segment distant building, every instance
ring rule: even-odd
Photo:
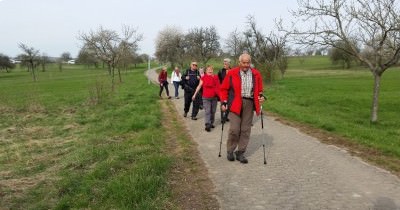
[[[70,64],[75,64],[75,60],[68,60],[67,63]]]
[[[18,64],[22,62],[21,61],[12,59],[10,59],[10,62],[14,64]]]

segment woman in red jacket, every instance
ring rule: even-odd
[[[250,68],[251,62],[251,57],[247,54],[242,54],[239,58],[239,66],[230,70],[227,74],[220,88],[220,96],[222,104],[221,107],[221,111],[226,111],[229,109],[230,114],[229,115],[230,125],[227,146],[227,158],[230,162],[235,160],[234,152],[236,149],[236,159],[242,163],[248,163],[248,161],[244,155],[249,141],[254,110],[258,116],[260,113],[260,103],[264,102],[262,77],[258,70]],[[233,96],[232,100],[228,102],[228,95]]]
[[[158,79],[160,86],[159,97],[162,98],[161,94],[162,94],[164,87],[166,90],[166,92],[168,99],[171,99],[171,96],[169,96],[168,82],[167,77],[167,69],[166,67],[162,67],[162,69],[160,73],[159,74]]]
[[[204,75],[201,79],[192,98],[192,100],[195,100],[196,96],[200,90],[203,87],[202,94],[203,107],[205,111],[205,131],[210,132],[212,127],[213,129],[214,127],[215,115],[218,99],[219,91],[219,80],[217,75],[214,75],[213,71],[213,67],[211,65],[207,66],[206,71]]]

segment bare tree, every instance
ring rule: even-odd
[[[15,68],[15,64],[12,63],[10,58],[9,57],[5,55],[0,53],[0,70],[1,70],[5,69],[4,70],[9,73],[11,70],[11,69]]]
[[[122,30],[122,35],[119,35],[116,31],[105,29],[101,27],[96,31],[91,31],[87,34],[80,34],[79,39],[84,42],[84,46],[88,50],[94,53],[97,58],[102,61],[107,65],[109,73],[111,77],[112,87],[113,91],[115,87],[115,70],[119,61],[130,52],[136,51],[138,48],[138,42],[142,40],[142,35],[137,33],[137,30],[127,26],[124,26]],[[120,82],[122,82],[122,79],[119,67],[117,69]]]
[[[155,55],[159,61],[165,63],[169,62],[173,68],[176,64],[184,65],[182,63],[186,60],[185,51],[185,36],[182,31],[178,28],[173,26],[168,26],[159,32],[155,42],[156,46],[156,50]]]
[[[346,48],[350,48],[346,51],[349,51],[352,46],[347,46],[346,43],[345,43],[341,41],[336,41],[339,42],[335,45],[340,46],[340,48],[332,47],[329,51],[329,56],[333,64],[341,63],[343,68],[347,68],[347,69],[351,68],[351,64],[355,61],[355,57],[352,55],[341,49]],[[356,44],[353,45],[356,46]]]
[[[331,0],[327,1],[315,0],[298,0],[299,6],[298,10],[291,13],[299,20],[305,20],[313,23],[313,27],[303,30],[294,28],[292,31],[298,43],[310,45],[318,45],[335,47],[344,51],[353,56],[368,67],[374,78],[374,86],[370,121],[374,123],[378,121],[378,106],[381,77],[384,72],[399,61],[400,57],[400,17],[399,0],[355,0],[351,1],[341,0]],[[342,42],[349,47],[342,47],[337,44]],[[360,46],[361,51],[356,47]]]
[[[50,61],[49,55],[48,57],[47,54],[43,53],[41,57],[40,55],[40,64],[42,68],[42,72],[45,72],[46,70],[46,66]]]
[[[138,67],[137,66],[137,64],[143,63],[147,63],[149,59],[149,55],[145,54],[136,55],[138,54],[136,54],[133,60],[134,68]]]
[[[239,32],[237,28],[229,34],[227,39],[225,41],[225,47],[232,58],[236,59],[242,54],[245,49],[244,42],[245,42],[244,39],[243,33]]]
[[[219,36],[214,25],[209,27],[205,27],[195,28],[191,29],[185,37],[186,42],[187,52],[192,58],[197,60],[204,65],[212,58],[217,56],[220,51]]]
[[[306,53],[300,48],[296,48],[293,53],[297,58],[298,59],[300,64],[304,64],[305,60],[305,55]]]
[[[245,37],[245,48],[251,56],[253,61],[260,71],[267,75],[272,83],[273,77],[273,73],[275,69],[279,69],[282,77],[283,77],[286,70],[288,61],[287,60],[286,45],[288,33],[283,33],[275,32],[271,31],[269,35],[265,35],[257,27],[254,17],[248,15],[248,30],[244,33]]]
[[[34,49],[33,47],[29,47],[26,45],[22,43],[20,43],[19,46],[20,48],[23,52],[24,53],[20,55],[22,62],[22,64],[27,66],[29,71],[31,72],[33,80],[35,83],[37,81],[36,70],[35,70],[38,65],[39,65],[40,61],[40,59],[39,50]]]
[[[68,52],[64,52],[61,54],[61,58],[64,62],[68,62],[67,61],[72,59],[71,54]]]
[[[71,54],[68,52],[63,52],[58,60],[57,60],[59,69],[61,72],[63,68],[63,64],[67,62],[68,60],[72,59]]]
[[[99,63],[99,59],[96,58],[95,54],[88,49],[84,46],[84,48],[83,46],[79,52],[77,60],[78,63],[85,64],[89,69],[90,65],[94,65],[96,69],[97,68],[98,68]]]

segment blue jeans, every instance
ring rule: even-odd
[[[178,93],[179,87],[179,82],[177,81],[173,81],[173,83],[175,90],[175,97],[178,97],[179,95],[179,91]]]

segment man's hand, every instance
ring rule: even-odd
[[[258,99],[260,103],[263,103],[266,99],[266,98],[263,94],[259,94]]]
[[[228,107],[227,106],[227,102],[223,102],[221,105],[221,110],[222,112],[226,112]]]

